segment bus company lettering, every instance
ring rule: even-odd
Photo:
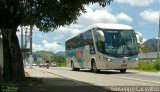
[[[81,58],[82,56],[82,51],[80,50],[76,50],[76,58]]]

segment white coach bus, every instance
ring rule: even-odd
[[[83,30],[82,31],[80,34],[67,40],[65,44],[66,48],[66,56],[67,66],[71,67],[73,71],[74,70],[86,69],[90,69],[94,72],[98,72],[101,70],[120,70],[120,72],[125,73],[128,68],[137,68],[139,60],[138,59],[138,55],[139,51],[138,46],[136,35],[133,28],[131,26],[120,24],[96,24],[92,25]]]

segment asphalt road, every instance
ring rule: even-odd
[[[102,71],[99,73],[93,73],[88,70],[72,71],[71,68],[65,68],[67,67],[62,68],[58,67],[50,67],[49,69],[36,67],[32,67],[35,69],[36,69],[40,70],[45,71],[52,74],[66,78],[74,80],[78,82],[82,82],[97,86],[100,86],[104,88],[109,88],[121,86],[125,86],[129,87],[133,86],[137,87],[146,87],[144,86],[150,87],[150,86],[154,87],[158,87],[158,91],[160,91],[160,73],[148,73],[142,72],[128,71],[125,73],[123,73],[123,74],[118,71]]]
[[[112,92],[111,90],[102,88],[103,87],[96,86],[81,82],[61,76],[54,74],[50,72],[48,72],[44,69],[40,68],[42,69],[37,69],[35,68],[31,69],[27,67],[26,69],[25,67],[25,72],[27,72],[30,77],[37,79],[41,81],[42,82],[37,84],[33,83],[28,86],[23,86],[25,85],[18,87],[18,91],[19,92]],[[10,91],[13,89],[4,87],[3,89],[2,87],[2,92],[17,92],[17,91]],[[47,70],[51,70],[53,69],[49,69]],[[0,91],[1,92],[1,89]]]

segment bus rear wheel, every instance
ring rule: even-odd
[[[95,73],[96,73],[100,72],[99,68],[98,70],[96,64],[97,63],[93,62],[92,65],[91,71]]]
[[[127,69],[120,69],[121,74],[122,73],[126,73]]]

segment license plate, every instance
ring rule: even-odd
[[[123,68],[127,67],[127,64],[122,64],[121,67]]]

